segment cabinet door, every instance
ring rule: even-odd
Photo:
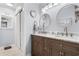
[[[50,47],[51,49],[49,38],[44,38],[43,37],[44,41],[43,53],[44,56],[51,56],[51,51]]]
[[[78,56],[79,54],[79,44],[70,42],[64,41],[63,42],[63,52],[65,56]]]
[[[48,40],[50,41],[50,45],[51,49],[50,47],[51,51],[51,55],[54,56],[58,56],[62,55],[62,41],[61,40],[53,39]]]
[[[32,36],[32,55],[35,56],[33,55],[38,56],[44,55],[43,54],[44,41],[42,37],[36,36]]]

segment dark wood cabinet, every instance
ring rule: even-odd
[[[70,42],[56,39],[57,38],[51,38],[40,36],[34,35],[30,36],[32,37],[32,55],[35,56],[78,56],[79,54],[79,44],[77,43]]]

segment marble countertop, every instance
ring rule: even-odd
[[[31,35],[35,35],[40,36],[51,38],[55,38],[59,40],[70,41],[70,42],[79,43],[79,37],[77,36],[69,37],[71,36],[65,37],[67,36],[61,36],[49,34],[37,33]]]

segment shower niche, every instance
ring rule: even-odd
[[[1,15],[0,22],[0,29],[9,29],[13,28],[13,24],[12,17],[10,16],[5,15]]]

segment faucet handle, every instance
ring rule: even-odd
[[[70,35],[72,38],[73,34],[73,33],[71,33]]]

